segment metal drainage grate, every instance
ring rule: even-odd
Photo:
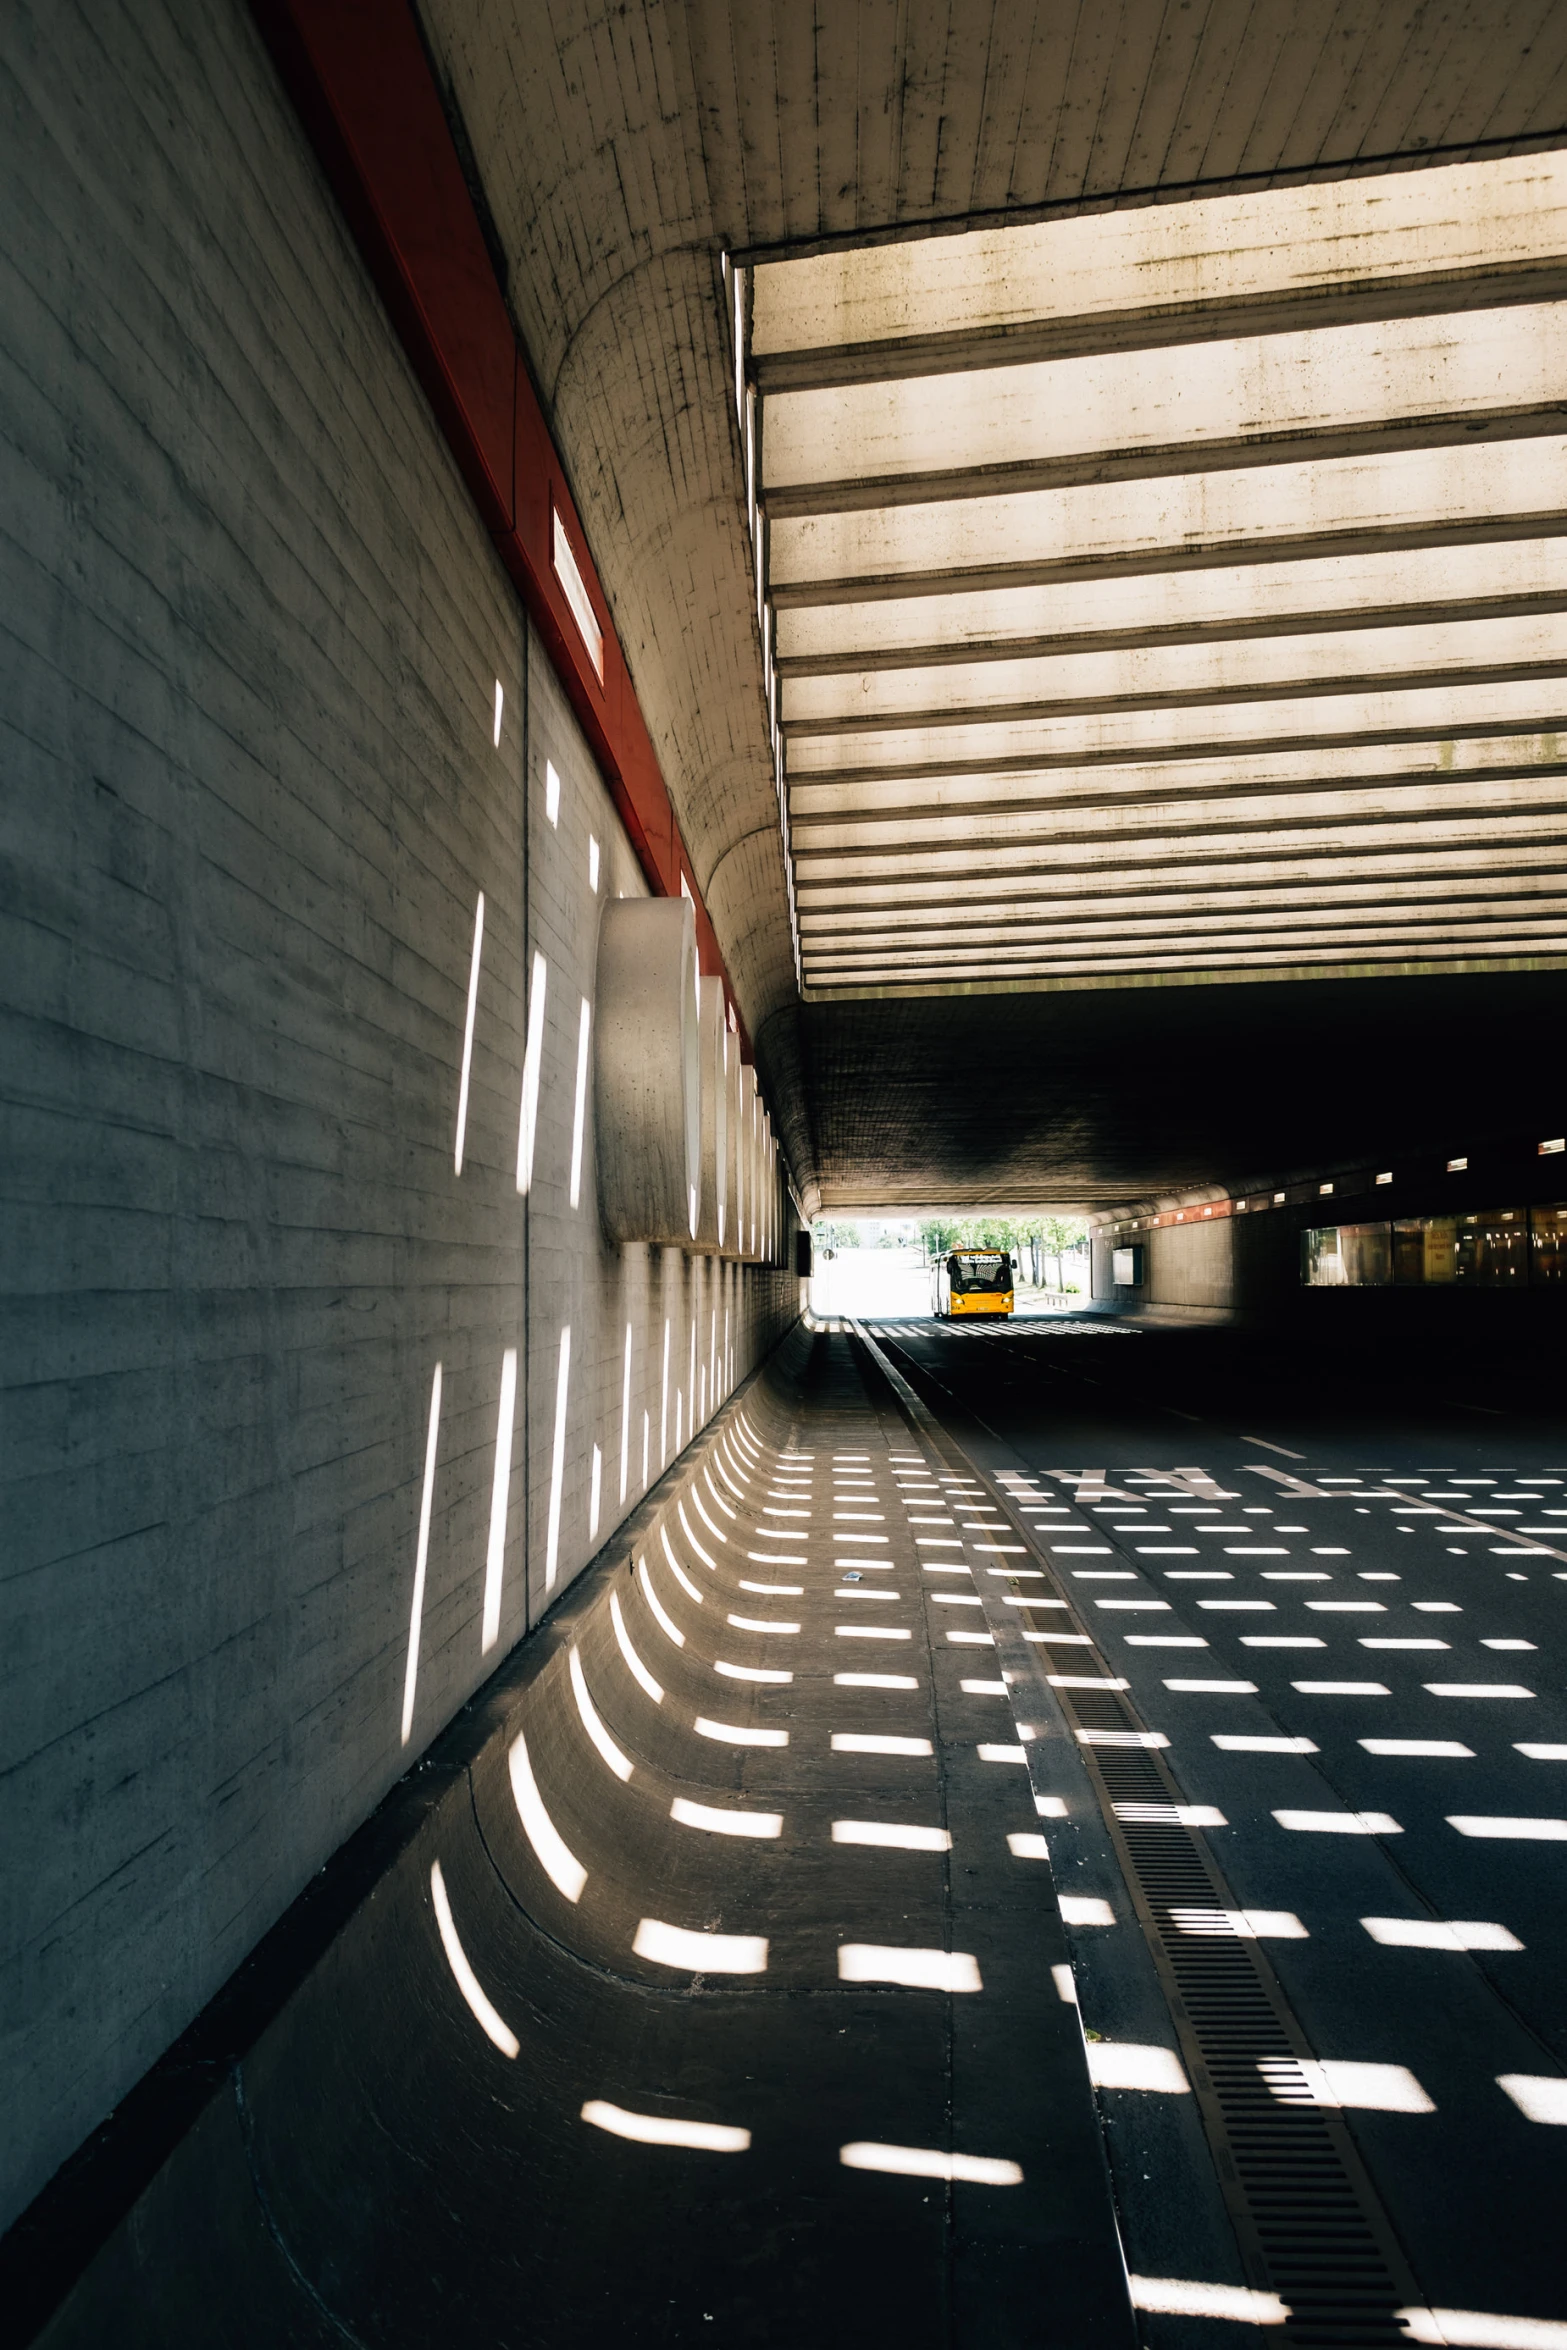
[[[1078,1742],[1159,1972],[1245,2261],[1256,2283],[1277,2293],[1292,2311],[1281,2340],[1348,2350],[1408,2342],[1396,2312],[1419,2300],[1393,2231],[1340,2114],[1315,2102],[1305,2068],[1313,2052],[1256,1940],[1239,1931],[1239,1907],[1200,1832],[1177,1817],[1185,1795],[1158,1749]],[[1120,1692],[1054,1691],[1070,1729],[1142,1739],[1147,1727]]]

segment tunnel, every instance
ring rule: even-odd
[[[1567,1063],[1567,16],[1539,0],[779,3],[775,0],[15,0],[4,16],[3,575],[5,1754],[0,2283],[17,2341],[44,2350],[684,2350],[1224,2350],[1227,2344],[1567,2350],[1567,1681]]]

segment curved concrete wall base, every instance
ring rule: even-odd
[[[340,1915],[294,1941],[266,2020],[236,2026],[209,2098],[42,2327],[48,2350],[360,2342],[416,2350],[444,2341],[612,2346],[708,2340],[778,2349],[1026,2341],[1042,2350],[1126,2350],[1135,2341],[1081,2032],[1051,1980],[1068,1950],[1025,1771],[996,1768],[980,1743],[1006,1709],[971,1691],[974,1649],[947,1644],[901,1522],[887,1549],[906,1604],[855,1606],[868,1573],[835,1590],[832,1462],[845,1454],[891,1498],[890,1454],[914,1447],[884,1388],[868,1395],[853,1342],[800,1330],[660,1485],[599,1560],[330,1872],[350,1879]],[[780,1520],[779,1478],[799,1495]]]

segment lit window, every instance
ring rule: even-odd
[[[604,677],[604,639],[583,577],[559,513],[552,508],[552,564],[601,685]]]

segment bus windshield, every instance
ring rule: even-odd
[[[952,1289],[959,1293],[1009,1290],[1013,1287],[1010,1257],[992,1251],[979,1253],[956,1252],[948,1258],[948,1271]]]

